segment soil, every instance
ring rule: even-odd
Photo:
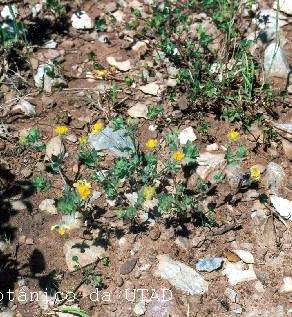
[[[171,289],[174,298],[169,304],[169,316],[184,317],[231,316],[236,315],[224,292],[230,286],[239,294],[244,316],[282,316],[274,307],[285,305],[287,317],[292,313],[291,293],[278,293],[285,276],[292,276],[291,222],[287,221],[287,227],[275,217],[273,218],[271,240],[262,237],[251,216],[254,200],[245,201],[246,192],[237,193],[228,183],[218,185],[215,193],[207,198],[206,203],[222,202],[222,206],[216,210],[217,228],[203,226],[190,216],[180,219],[155,218],[155,223],[132,228],[117,217],[114,211],[101,196],[96,203],[97,212],[91,228],[98,228],[98,235],[104,239],[109,265],[104,265],[103,261],[98,262],[94,270],[102,276],[103,285],[100,291],[106,298],[106,291],[112,296],[110,301],[91,301],[88,295],[94,289],[83,285],[78,290],[78,306],[94,317],[124,317],[135,316],[133,309],[135,303],[125,299],[125,289],[147,289],[152,290]],[[61,179],[50,173],[45,173],[53,185],[48,192],[36,192],[32,190],[31,177],[24,178],[23,169],[30,169],[33,175],[39,175],[44,159],[44,153],[20,148],[16,141],[19,131],[39,126],[45,143],[54,136],[53,127],[68,114],[70,132],[78,137],[89,131],[90,125],[97,120],[105,120],[114,113],[126,114],[126,110],[138,102],[157,102],[157,97],[145,96],[141,91],[127,87],[123,82],[125,74],[112,69],[110,80],[87,79],[86,74],[93,70],[93,62],[88,59],[89,52],[96,52],[96,62],[104,67],[109,68],[105,57],[114,56],[121,61],[129,59],[139,66],[151,59],[151,52],[147,53],[142,59],[127,48],[128,41],[120,36],[122,25],[106,33],[111,43],[101,43],[91,38],[88,31],[74,30],[66,20],[61,30],[54,24],[45,29],[34,23],[34,30],[59,43],[57,49],[45,49],[41,47],[46,38],[39,36],[35,41],[31,59],[40,62],[48,59],[49,54],[60,54],[60,65],[63,74],[68,83],[68,88],[47,93],[35,89],[32,76],[27,77],[28,84],[22,94],[35,106],[37,115],[31,118],[20,115],[4,115],[3,122],[8,123],[13,138],[1,140],[1,178],[6,191],[0,198],[0,234],[5,233],[10,239],[9,245],[0,256],[0,291],[4,294],[10,289],[17,293],[22,289],[38,292],[54,282],[53,275],[58,277],[58,290],[65,293],[74,290],[83,278],[80,271],[68,272],[63,250],[64,242],[70,238],[95,239],[95,234],[86,227],[70,231],[63,238],[50,229],[53,225],[60,222],[61,215],[50,215],[42,212],[37,208],[43,199],[60,197],[64,185]],[[207,294],[189,296],[172,287],[168,282],[154,276],[158,254],[165,254],[194,268],[196,261],[207,256],[226,256],[226,250],[248,249],[254,255],[257,280],[231,286],[221,270],[202,274],[210,284]],[[283,167],[286,177],[281,192],[283,197],[292,200],[292,172],[291,165],[285,156],[280,142],[274,142],[266,149],[254,143],[250,135],[241,135],[241,142],[247,145],[250,155],[248,161],[243,163],[242,168],[247,170],[251,165],[258,164],[265,166],[272,160]],[[139,141],[142,145],[151,137],[161,137],[172,127],[180,128],[191,126],[197,131],[200,123],[193,111],[187,110],[181,115],[161,124],[155,133],[148,131],[152,121],[139,118]],[[222,120],[212,113],[206,113],[205,118],[211,126],[207,136],[198,133],[196,143],[203,153],[209,143],[217,143],[220,147],[225,145],[228,131],[239,126]],[[2,309],[11,308],[19,317],[46,316],[36,301],[28,303],[10,302],[5,300]],[[76,179],[76,154],[77,144],[64,140],[68,155],[64,164],[64,172],[72,182]],[[113,108],[101,93],[95,93],[102,85],[109,86],[114,80],[124,87],[118,94],[119,104]],[[80,1],[81,8],[94,18],[100,15],[109,1],[89,1]],[[4,98],[1,108],[11,105],[18,92],[12,87],[13,78],[1,85]],[[129,274],[120,275],[120,267],[131,259],[138,259],[136,264]],[[283,122],[292,115],[292,111],[278,103],[279,122]],[[86,97],[93,93],[101,100],[103,110],[86,102]],[[23,5],[18,5],[21,17],[25,19],[29,13],[30,1],[23,1]],[[235,229],[215,236],[215,231],[233,223],[239,224]],[[21,210],[14,209],[10,202],[16,198],[24,202],[27,206]],[[166,103],[163,104],[166,116],[178,108]],[[77,8],[77,2],[68,6],[68,18]],[[267,189],[262,182],[256,190],[263,195]],[[164,316],[161,312],[151,315],[146,311],[145,316]],[[260,282],[264,290],[258,292],[256,284]],[[233,195],[233,203],[226,202],[228,195]],[[126,75],[137,76],[137,71],[130,71]],[[126,21],[131,9],[125,7]],[[86,175],[82,168],[79,174]],[[104,164],[112,159],[107,157]]]

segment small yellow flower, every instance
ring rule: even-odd
[[[145,186],[143,192],[143,196],[146,201],[151,200],[155,194],[155,188],[151,186]]]
[[[109,73],[109,71],[105,69],[100,69],[98,70],[94,70],[93,73],[95,77],[101,78],[105,78]]]
[[[228,139],[232,142],[234,142],[240,137],[240,133],[238,131],[234,130],[230,130],[227,134]]]
[[[254,165],[250,167],[250,175],[251,179],[257,181],[259,180],[261,176],[261,172],[258,166],[256,165]]]
[[[85,180],[80,180],[76,182],[78,183],[74,183],[73,186],[75,187],[81,198],[81,199],[85,200],[90,196],[91,192],[91,184]]]
[[[67,134],[69,130],[67,126],[63,125],[58,125],[60,126],[56,126],[54,130],[57,135],[65,135]]]
[[[156,148],[158,144],[158,140],[156,139],[150,139],[145,143],[147,144],[145,144],[148,149],[151,150],[155,149]]]
[[[96,134],[100,132],[102,129],[103,131],[104,125],[102,122],[98,122],[94,124],[91,128],[91,132],[92,134]]]
[[[78,138],[80,139],[78,141],[80,145],[84,145],[87,144],[88,140],[88,136],[86,135],[84,135]]]
[[[178,150],[179,151],[174,152],[172,156],[173,159],[177,161],[182,161],[184,159],[185,155],[182,151]]]
[[[57,230],[57,232],[58,232],[60,236],[64,236],[69,229],[69,227],[67,225],[61,224],[60,225],[58,224],[53,226],[52,225],[51,230]]]

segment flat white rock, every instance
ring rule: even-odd
[[[83,267],[96,261],[104,257],[105,255],[105,249],[101,246],[95,245],[95,241],[85,241],[82,239],[73,239],[65,242],[64,249],[65,258],[68,268],[71,272],[75,270],[75,264],[72,260],[72,257],[77,256],[80,267]]]
[[[45,212],[49,214],[56,214],[58,213],[56,208],[54,204],[55,203],[54,199],[46,199],[44,200],[40,203],[38,208],[40,209],[38,210]]]
[[[5,5],[2,10],[1,13],[1,17],[4,19],[8,19],[12,20],[18,15],[18,11],[16,5],[9,5],[11,6]]]
[[[141,301],[139,302],[135,305],[133,310],[134,312],[137,316],[141,316],[145,314],[146,310],[146,306],[145,301]]]
[[[13,107],[12,110],[13,111],[17,110],[21,110],[25,115],[30,116],[35,116],[36,114],[35,106],[34,106],[30,103],[24,99],[22,98],[21,98],[18,104]]]
[[[274,207],[281,217],[288,219],[292,217],[292,201],[290,201],[281,197],[274,195],[273,194],[270,198],[272,203]]]
[[[226,260],[225,264],[225,268],[223,273],[227,276],[228,280],[231,285],[236,285],[236,284],[248,281],[256,280],[257,278],[253,268],[253,264],[248,264],[248,269],[245,269],[245,264],[241,262],[232,263]]]
[[[205,294],[208,290],[208,282],[198,273],[192,268],[188,266],[181,262],[172,260],[169,256],[165,255],[160,255],[157,257],[159,261],[156,272],[154,274],[158,277],[165,279],[173,286],[179,289],[188,294],[192,295],[199,294]]]
[[[148,108],[148,106],[142,103],[137,103],[137,104],[128,109],[128,115],[134,118],[147,118]]]
[[[116,61],[116,59],[112,56],[108,56],[106,60],[107,60],[108,64],[115,67],[119,70],[124,72],[130,70],[132,68],[130,60],[128,60],[121,62]]]
[[[290,70],[288,60],[283,50],[280,46],[273,42],[269,44],[265,51],[264,56],[264,69],[267,77],[275,77],[284,78],[286,79],[288,75]]]
[[[284,277],[283,280],[283,284],[280,289],[279,292],[281,293],[285,293],[292,292],[292,277]]]
[[[179,133],[178,138],[180,142],[180,144],[184,145],[187,144],[188,141],[192,142],[196,140],[197,138],[195,133],[192,127],[187,127]]]
[[[65,153],[65,148],[63,144],[62,139],[60,136],[56,136],[49,141],[46,146],[46,157],[49,159],[51,159],[53,155],[56,156],[58,156],[64,153]]]
[[[152,82],[152,83],[147,84],[143,86],[139,86],[141,87],[139,88],[143,93],[155,96],[157,96],[159,92],[159,86],[156,82]]]
[[[72,27],[78,29],[92,29],[94,25],[92,20],[90,16],[84,11],[74,13],[71,17]]]
[[[292,15],[292,1],[290,0],[279,0],[279,5],[280,11],[281,11],[289,15]],[[278,7],[278,1],[276,0],[274,3],[273,7],[276,11]]]
[[[254,262],[254,258],[252,254],[248,251],[244,250],[232,250],[232,252],[236,254],[242,261],[248,264],[253,264]]]

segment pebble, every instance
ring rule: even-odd
[[[21,171],[21,175],[25,178],[29,178],[32,174],[32,170],[27,167],[23,168]]]
[[[138,258],[135,258],[128,260],[122,264],[122,266],[120,268],[120,274],[125,275],[126,275],[132,272],[136,265],[138,260]]]
[[[145,301],[141,301],[135,305],[133,310],[134,312],[137,316],[141,316],[145,314],[146,310],[146,306]]]
[[[292,161],[292,142],[288,140],[284,139],[282,139],[282,144],[284,152],[289,161]]]
[[[116,279],[116,283],[118,287],[120,287],[124,284],[124,280],[123,279],[119,274]]]
[[[233,263],[226,261],[225,266],[224,273],[227,277],[230,284],[233,285],[247,281],[256,280],[257,278],[253,268],[252,264],[249,264],[247,270],[244,263],[240,262]]]
[[[215,270],[221,269],[224,259],[220,257],[206,257],[204,258],[199,260],[196,264],[196,270],[200,271],[211,272]]]
[[[195,133],[193,128],[191,127],[187,127],[179,133],[178,137],[180,144],[184,145],[188,143],[186,142],[192,142],[196,140],[197,138],[196,134]]]
[[[159,239],[161,234],[161,233],[160,229],[156,227],[157,228],[154,228],[151,230],[149,235],[150,235],[151,240],[155,241]]]
[[[65,153],[65,148],[63,144],[62,139],[60,136],[56,136],[49,141],[46,146],[46,157],[49,159],[53,158],[51,157],[54,156],[58,156]]]
[[[66,140],[67,140],[73,143],[76,143],[78,139],[76,135],[74,134],[70,134],[66,136]]]
[[[128,115],[134,118],[147,118],[148,108],[149,107],[145,104],[141,103],[137,103],[137,104],[128,109]]]
[[[280,289],[279,292],[282,293],[288,293],[292,292],[292,277],[284,277],[283,280],[283,284]]]
[[[84,11],[80,11],[75,13],[71,16],[72,27],[78,29],[92,29],[94,26],[94,24],[92,20],[88,14]]]
[[[34,243],[34,242],[33,238],[26,238],[25,243],[27,245],[33,245]]]
[[[111,2],[107,4],[106,3],[105,10],[107,13],[111,13],[117,10],[117,3],[115,2]]]
[[[153,82],[146,85],[142,86],[141,85],[139,89],[140,89],[143,93],[155,96],[157,96],[159,92],[159,88],[160,88],[158,84],[155,82]]]
[[[232,250],[232,252],[236,254],[242,261],[248,264],[253,264],[254,262],[254,258],[252,254],[248,251],[244,250]]]
[[[217,151],[219,150],[219,147],[217,143],[215,143],[207,145],[206,149],[208,152]]]
[[[122,62],[116,61],[116,59],[112,56],[108,56],[106,59],[109,65],[110,65],[117,68],[119,70],[125,72],[131,69],[132,68],[130,60],[127,60]]]
[[[40,211],[41,211],[45,212],[49,214],[53,214],[53,215],[58,213],[57,210],[57,209],[54,204],[56,204],[55,203],[54,199],[45,199],[40,203],[38,207]]]
[[[271,202],[276,210],[280,215],[282,217],[286,219],[291,219],[292,215],[292,201],[283,198],[275,195],[270,196]]]

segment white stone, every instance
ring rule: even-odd
[[[143,86],[139,86],[141,87],[139,88],[143,93],[155,96],[157,96],[159,92],[159,88],[160,88],[158,84],[156,82],[152,82],[152,83],[147,84]]]
[[[112,14],[118,23],[119,22],[123,22],[125,17],[125,13],[123,11],[119,10],[118,10],[113,13]]]
[[[66,140],[67,140],[73,143],[76,143],[77,141],[78,140],[76,135],[74,134],[70,134],[66,136]]]
[[[256,280],[257,278],[253,268],[253,264],[248,264],[248,269],[245,269],[245,264],[241,262],[232,263],[226,260],[225,264],[225,268],[223,272],[227,277],[229,282],[231,285],[235,285],[242,282]]]
[[[215,154],[207,152],[205,152],[200,154],[200,155],[197,159],[197,161],[199,165],[196,171],[197,174],[203,179],[207,179],[208,176],[217,170],[220,169],[221,165],[225,164],[224,154]]]
[[[292,292],[292,277],[284,277],[283,280],[283,284],[280,289],[279,292],[282,293],[287,293]]]
[[[16,18],[18,14],[18,12],[17,8],[15,4],[11,5],[5,5],[2,10],[1,12],[1,16],[3,19],[7,19],[14,20],[15,16]]]
[[[265,289],[263,285],[260,281],[256,281],[254,285],[255,288],[257,292],[262,293],[266,292],[265,291]]]
[[[34,19],[42,10],[43,6],[43,4],[42,3],[38,3],[34,5],[33,4],[31,11],[32,9],[32,15]]]
[[[274,195],[270,196],[271,202],[276,210],[280,215],[282,217],[286,219],[288,219],[292,217],[292,201],[290,201],[281,197]]]
[[[55,203],[54,199],[45,199],[40,203],[38,207],[40,211],[41,211],[45,212],[49,214],[53,214],[53,215],[58,213],[56,208],[54,204]]]
[[[143,41],[139,41],[133,45],[132,48],[133,51],[141,56],[145,54],[147,51],[147,44]]]
[[[34,106],[30,103],[24,99],[22,98],[21,98],[17,105],[15,105],[12,109],[12,111],[19,110],[21,110],[25,115],[30,116],[35,116],[36,114],[35,106]]]
[[[279,5],[280,11],[281,11],[289,15],[292,15],[292,1],[290,0],[276,0],[274,3],[273,7],[276,11],[278,8],[278,3],[279,1]]]
[[[177,80],[174,78],[169,78],[166,83],[167,86],[170,87],[175,87],[177,84]]]
[[[216,151],[218,151],[219,147],[217,143],[212,143],[214,144],[210,144],[206,146],[206,150],[209,152]]]
[[[65,258],[68,268],[71,272],[75,270],[75,264],[72,260],[72,257],[77,256],[80,267],[83,267],[97,261],[98,259],[102,259],[105,255],[105,249],[101,246],[95,245],[95,241],[91,241],[80,239],[73,239],[65,242],[64,249]]]
[[[148,108],[148,106],[142,103],[137,103],[137,104],[128,109],[128,115],[134,118],[147,118]]]
[[[84,11],[80,11],[73,14],[71,18],[72,23],[72,27],[78,29],[92,29],[94,26],[93,22],[89,15]]]
[[[141,301],[135,305],[133,310],[134,312],[137,316],[141,316],[145,314],[146,310],[146,306],[145,301]]]
[[[10,310],[5,310],[7,311],[0,312],[0,317],[15,317],[16,316],[14,312]]]
[[[135,206],[136,202],[137,204],[138,198],[138,194],[137,192],[133,192],[131,193],[126,193],[124,194],[127,199],[132,206]]]
[[[49,141],[46,146],[46,157],[47,159],[51,159],[53,155],[56,156],[57,156],[61,155],[65,153],[65,148],[63,144],[62,139],[60,136],[56,136]]]
[[[121,62],[116,61],[116,59],[112,56],[108,56],[106,60],[107,60],[108,64],[114,67],[115,67],[119,70],[125,72],[131,69],[132,68],[130,60],[128,60]]]
[[[188,141],[192,142],[196,140],[197,138],[195,133],[192,127],[187,127],[179,133],[178,137],[180,144],[184,145],[187,144]]]
[[[160,255],[157,257],[159,261],[156,272],[154,274],[158,277],[165,279],[173,286],[182,291],[188,294],[193,295],[197,294],[197,295],[206,293],[208,290],[208,282],[198,273],[192,268],[188,266],[181,262],[172,260],[169,256],[165,255]]]
[[[248,264],[254,264],[254,258],[252,254],[248,251],[244,250],[232,250],[232,252],[236,254],[242,261]]]
[[[277,45],[276,43],[272,42],[273,43],[269,44],[265,51],[264,56],[264,68],[267,78],[274,77],[284,78],[286,79],[288,75],[290,70],[288,61],[286,56],[282,48]]]
[[[76,214],[70,215],[62,215],[61,221],[63,222],[61,223],[69,227],[69,229],[78,229],[82,227],[84,223],[83,219],[83,215],[79,212],[74,213]]]

